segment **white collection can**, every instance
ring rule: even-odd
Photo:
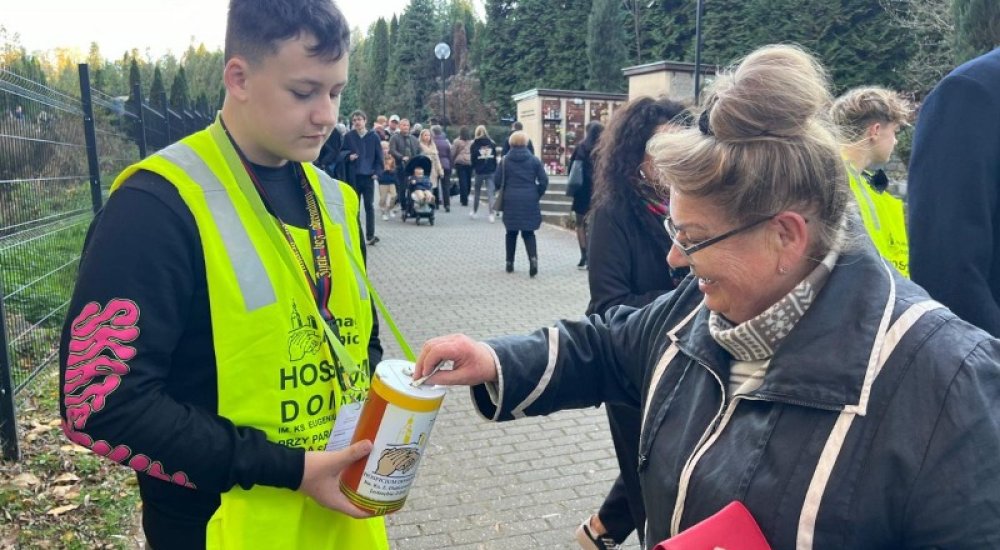
[[[342,491],[355,506],[377,515],[384,515],[401,509],[406,499],[429,439],[430,433],[446,392],[444,387],[422,385],[418,387],[411,386],[414,363],[402,360],[384,360],[376,367],[368,398],[363,407],[352,441],[372,440],[373,448],[369,456],[354,463],[342,472],[340,486]]]

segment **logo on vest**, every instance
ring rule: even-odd
[[[322,344],[322,334],[317,323],[316,317],[312,315],[308,315],[305,324],[297,310],[297,306],[293,302],[293,309],[291,317],[291,330],[289,331],[288,348],[289,360],[293,362],[302,360],[308,354],[313,354],[319,349]]]
[[[339,407],[352,402],[363,402],[367,392],[367,358],[354,369],[347,369],[334,353],[329,356],[321,353],[322,346],[327,345],[326,330],[316,314],[301,315],[294,302],[289,325],[287,345],[289,364],[281,368],[278,374],[278,388],[285,396],[280,403],[279,443],[291,447],[299,447],[309,449],[320,449],[325,446]],[[338,337],[343,344],[351,343],[355,326],[354,318],[337,319],[335,337],[346,329],[347,338]],[[334,386],[340,389],[339,400]]]

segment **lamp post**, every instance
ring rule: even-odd
[[[451,50],[447,43],[441,42],[435,46],[434,51],[436,58],[440,60],[441,64],[441,90],[442,96],[441,101],[442,113],[441,119],[442,128],[446,126],[445,119],[446,121],[446,89],[445,66],[445,62],[450,56]]]
[[[695,56],[694,91],[694,102],[696,106],[700,104],[700,81],[701,61],[702,39],[702,24],[703,0],[697,0],[696,9],[696,33]]]

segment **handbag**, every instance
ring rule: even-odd
[[[495,212],[499,212],[503,211],[503,197],[506,186],[506,169],[504,161],[501,161],[497,171],[502,171],[501,176],[501,185],[495,196],[493,208]]]
[[[569,173],[568,181],[565,193],[568,196],[575,196],[575,195],[583,185],[583,180],[584,164],[582,160],[577,159],[572,161]]]
[[[771,548],[751,514],[743,504],[738,501],[734,501],[715,514],[696,524],[675,536],[661,542],[655,546],[653,550],[690,550],[712,548],[721,548],[749,550],[770,550]]]

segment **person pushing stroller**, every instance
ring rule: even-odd
[[[405,171],[407,176],[405,198],[406,203],[403,209],[403,221],[411,217],[417,219],[419,225],[419,218],[427,218],[433,226],[434,220],[434,211],[436,207],[433,185],[429,176],[432,166],[432,161],[428,156],[419,155],[406,162]]]

